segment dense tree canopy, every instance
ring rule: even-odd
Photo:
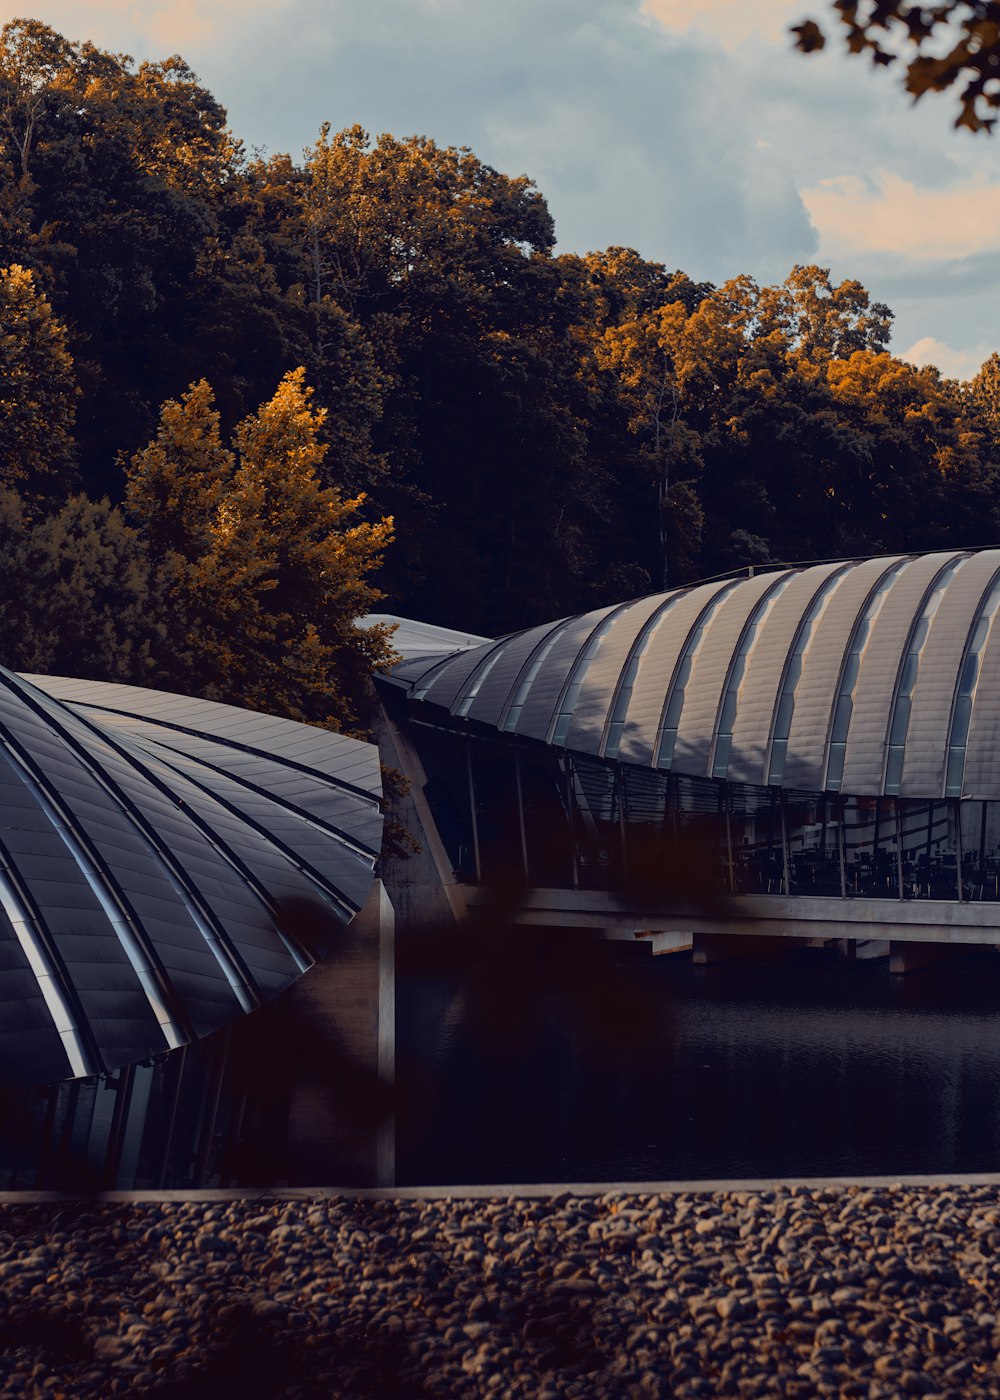
[[[851,278],[834,285],[826,268],[802,265],[773,287],[741,275],[716,288],[620,247],[558,256],[546,201],[532,183],[430,139],[324,128],[303,156],[247,157],[222,110],[180,58],[141,65],[21,19],[0,30],[0,489],[0,587],[19,598],[0,631],[5,661],[172,685],[334,724],[360,724],[365,672],[384,655],[385,638],[352,625],[381,593],[390,610],[491,634],[750,563],[993,542],[1000,520],[1000,361],[995,354],[965,386],[890,354],[891,312]],[[895,32],[907,6],[838,5],[853,38]],[[959,4],[940,7],[940,23],[965,15]],[[95,636],[89,662],[80,638]]]

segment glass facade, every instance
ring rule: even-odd
[[[115,1072],[38,1088],[8,1090],[0,1107],[0,1189],[165,1189],[238,1184],[247,1175],[244,1164],[260,1156],[261,1145],[280,1156],[284,1127],[281,1115],[267,1116],[266,1105],[234,1073],[225,1073],[232,1031],[222,1031],[200,1043]]]
[[[410,730],[428,776],[427,797],[456,872],[463,881],[492,883],[501,880],[558,888],[600,889],[694,887],[724,894],[766,894],[879,899],[1000,900],[1000,802],[853,796],[837,792],[809,793],[684,775],[610,761],[411,720]]]

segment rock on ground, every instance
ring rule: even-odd
[[[207,1203],[6,1205],[0,1208],[0,1392],[3,1396],[52,1397],[303,1397],[385,1400],[397,1397],[751,1397],[1000,1397],[1000,1191],[993,1187],[791,1188],[770,1191],[483,1200],[333,1199]]]

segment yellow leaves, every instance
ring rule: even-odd
[[[275,712],[310,717],[329,724],[354,722],[355,712],[347,693],[358,688],[358,677],[389,654],[388,640],[376,635],[364,639],[352,623],[380,597],[368,580],[393,536],[392,519],[368,522],[356,519],[365,497],[346,498],[322,484],[316,472],[327,450],[319,436],[326,414],[313,406],[302,368],[286,374],[272,398],[234,430],[235,452],[223,446],[209,385],[195,384],[182,400],[164,405],[158,436],[130,465],[128,501],[134,516],[172,561],[176,624],[194,657],[199,687]]]
[[[828,384],[837,398],[868,407],[877,414],[902,414],[908,417],[931,417],[938,413],[944,399],[952,397],[951,391],[939,378],[933,367],[918,368],[885,352],[856,351],[846,359],[830,360],[825,367]]]
[[[148,543],[158,557],[169,549],[196,556],[207,534],[218,528],[223,486],[233,471],[234,457],[221,443],[219,418],[210,386],[203,380],[193,384],[181,400],[164,403],[156,439],[144,450],[134,455],[127,467],[126,504],[131,517],[143,525]]]

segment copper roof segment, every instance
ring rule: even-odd
[[[689,636],[704,611],[733,585],[730,579],[697,586],[684,591],[642,657],[633,686],[619,752],[621,760],[649,766],[653,761],[658,728],[673,675]]]
[[[744,581],[722,600],[710,622],[692,663],[691,674],[686,687],[685,701],[679,717],[672,767],[678,772],[707,776],[714,727],[732,657],[746,625],[758,603],[784,580],[785,573],[765,572]]]

